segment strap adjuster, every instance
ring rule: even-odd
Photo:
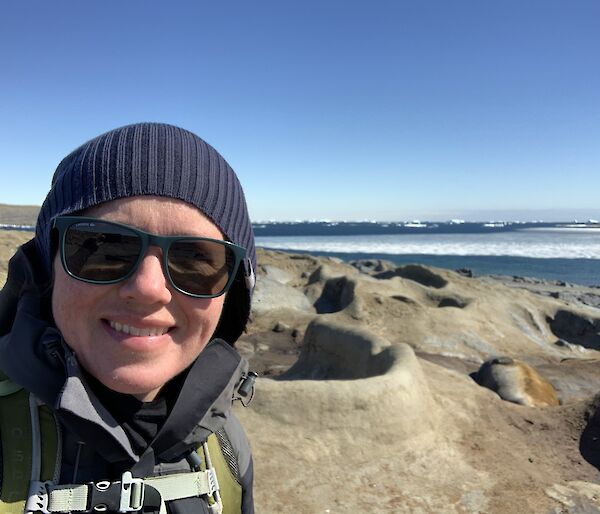
[[[143,507],[144,501],[145,484],[141,478],[133,478],[131,473],[128,471],[123,473],[121,481],[121,491],[119,508],[119,512],[123,513],[135,511],[139,511]]]
[[[214,495],[215,492],[219,493],[219,486],[216,472],[214,468],[210,468],[206,470],[207,475],[208,491],[208,495]]]
[[[112,482],[108,481],[101,481],[88,483],[88,503],[86,512],[94,512],[117,511],[123,513],[139,511],[143,507],[144,493],[144,484],[142,479],[133,478],[131,473],[128,471],[122,475],[121,481]]]

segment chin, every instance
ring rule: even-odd
[[[103,385],[112,390],[124,394],[128,394],[134,396],[140,400],[145,401],[150,401],[154,399],[162,387],[178,373],[170,374],[157,378],[156,373],[144,380],[144,373],[130,371],[126,373],[117,373],[100,381],[104,384]],[[148,375],[148,369],[144,372]]]

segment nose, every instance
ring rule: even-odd
[[[120,293],[121,297],[139,302],[145,304],[153,304],[158,303],[167,305],[171,300],[172,295],[167,278],[165,276],[162,264],[162,254],[160,249],[151,246],[144,256],[136,271],[130,278],[123,282],[120,288]]]

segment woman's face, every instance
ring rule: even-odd
[[[152,400],[164,384],[189,366],[206,346],[216,328],[223,308],[224,296],[208,299],[187,296],[173,289],[163,274],[160,248],[150,247],[135,274],[126,281],[108,285],[88,284],[72,278],[65,273],[58,254],[54,260],[54,283],[52,297],[52,305],[55,321],[66,342],[75,353],[83,368],[107,387],[118,392],[131,394],[144,401]],[[111,201],[87,210],[86,215],[127,224],[158,235],[191,235],[223,239],[220,230],[195,207],[175,199],[147,196],[139,196]]]

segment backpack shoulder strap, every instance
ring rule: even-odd
[[[31,480],[52,480],[58,474],[60,462],[60,440],[57,426],[53,413],[45,406],[39,406],[36,399],[20,386],[1,376],[0,381],[0,432],[2,463],[1,471],[0,514],[23,514]]]
[[[240,514],[242,503],[242,488],[237,477],[234,473],[237,467],[237,462],[230,464],[228,462],[236,459],[231,449],[227,436],[223,433],[216,434],[212,433],[207,440],[207,445],[210,458],[217,474],[221,499],[223,506],[223,514]],[[204,463],[206,463],[206,457],[202,446],[198,451]],[[236,466],[233,470],[231,466]],[[228,445],[228,448],[222,447]]]
[[[32,439],[28,400],[28,394],[24,389],[20,389],[15,392],[0,397],[0,434],[2,449],[2,480],[0,498],[0,514],[18,514],[23,512],[28,490],[32,464]]]

